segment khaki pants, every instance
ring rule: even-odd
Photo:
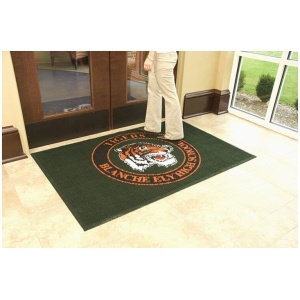
[[[180,105],[175,85],[173,70],[176,64],[177,58],[177,52],[171,52],[167,53],[156,53],[151,70],[148,74],[148,101],[144,129],[153,132],[161,132],[162,106],[162,96],[165,100],[165,123],[166,129],[165,136],[167,139],[174,140],[182,139],[184,136]]]

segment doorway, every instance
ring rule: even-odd
[[[105,131],[144,122],[147,103],[147,74],[143,69],[143,62],[148,52],[142,51],[46,51],[42,53],[32,51],[12,51],[11,53],[20,99],[29,146],[30,149],[66,140],[80,137]]]

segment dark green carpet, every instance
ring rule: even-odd
[[[183,141],[170,142],[158,140],[154,134],[146,134],[135,129],[121,132],[114,134],[32,154],[33,157],[84,230],[90,229],[185,188],[254,158],[254,156],[184,122],[185,137]]]

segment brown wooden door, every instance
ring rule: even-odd
[[[145,94],[146,93],[147,75],[143,74],[142,65],[146,52],[122,51],[92,51],[88,52],[90,89],[91,102],[89,107],[81,110],[77,110],[46,115],[42,100],[42,96],[34,51],[12,51],[11,53],[24,119],[29,145],[32,148],[92,134],[139,123],[144,121],[147,101]],[[138,86],[138,92],[134,98],[130,92]],[[131,55],[134,56],[134,65],[130,64],[133,58],[127,58]],[[77,70],[77,60],[74,65]],[[70,55],[71,59],[75,57]],[[144,95],[140,98],[141,93]]]

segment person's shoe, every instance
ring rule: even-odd
[[[144,127],[137,128],[138,131],[149,133],[157,134],[161,134],[161,132],[153,132],[145,130]]]
[[[165,137],[165,135],[163,135],[155,137],[158,139],[170,141],[178,141],[183,139],[170,139]]]

